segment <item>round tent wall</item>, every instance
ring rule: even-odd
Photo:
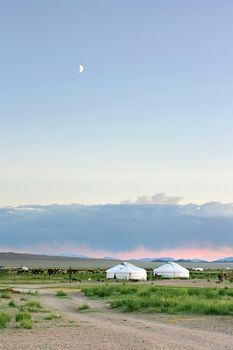
[[[129,263],[125,262],[122,263],[111,268],[107,270],[106,271],[106,275],[107,279],[111,279],[130,280],[139,280],[144,281],[142,280],[147,280],[147,274],[146,270]]]
[[[189,270],[178,264],[173,262],[169,262],[155,269],[154,270],[154,275],[155,275],[166,278],[189,278]]]

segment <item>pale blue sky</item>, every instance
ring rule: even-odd
[[[158,1],[118,0],[95,1],[43,0],[0,0],[0,34],[1,38],[0,73],[0,205],[13,205],[31,203],[116,203],[125,199],[162,192],[183,197],[185,202],[205,202],[214,200],[232,202],[233,194],[233,120],[232,116],[233,106],[232,92],[233,88],[233,1],[183,0]],[[82,62],[85,68],[84,73],[80,75],[77,69]]]

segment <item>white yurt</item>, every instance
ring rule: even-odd
[[[158,276],[166,278],[189,278],[189,270],[174,262],[169,262],[155,269],[154,270],[154,276]]]
[[[131,280],[135,280],[146,281],[147,279],[147,271],[144,269],[136,266],[127,262],[123,262],[123,263],[117,265],[107,270],[106,271],[107,275],[107,279],[112,279]]]
[[[20,270],[24,272],[28,272],[29,270],[29,268],[25,266],[21,266],[20,269]]]

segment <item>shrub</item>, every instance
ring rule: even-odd
[[[15,301],[13,300],[11,300],[8,304],[9,307],[16,307]]]
[[[78,307],[79,312],[80,311],[85,310],[90,308],[91,307],[87,304],[84,304]]]
[[[60,290],[61,291],[57,291],[56,294],[57,297],[67,297],[67,295],[64,291]]]
[[[111,295],[112,293],[112,288],[107,286],[103,286],[99,287],[87,288],[83,290],[86,296],[90,297],[94,296],[103,297],[107,297]]]
[[[30,291],[26,293],[26,294],[34,296],[38,296],[39,292],[37,291],[39,290],[33,291],[30,290]]]
[[[224,296],[233,297],[233,289],[230,289],[227,288],[223,289],[219,289],[218,292],[220,296]]]
[[[5,328],[8,322],[9,322],[11,317],[10,316],[8,313],[1,312],[0,315],[0,329],[1,329]]]
[[[20,313],[16,314],[16,318],[17,326],[18,328],[31,329],[32,327],[32,322],[31,315],[29,313],[25,312],[18,312]]]
[[[31,320],[31,314],[27,312],[20,312],[18,313],[17,313],[15,318],[16,322],[19,322],[25,320]]]
[[[142,307],[142,303],[140,299],[141,298],[134,298],[136,299],[129,298],[131,299],[129,299],[124,300],[123,298],[122,303],[123,311],[128,312],[136,311],[140,309]]]
[[[22,297],[21,296],[20,301],[27,301],[28,299],[29,298]]]
[[[11,298],[9,292],[8,291],[4,291],[0,293],[0,298],[6,299],[10,299]]]
[[[32,320],[28,319],[25,319],[23,320],[17,325],[19,328],[30,329],[32,328]]]
[[[21,312],[22,311],[34,312],[38,312],[42,311],[42,306],[39,302],[35,301],[29,301],[27,302],[23,305],[20,307]]]
[[[62,316],[58,315],[52,313],[48,315],[45,317],[45,320],[51,320],[61,318],[61,317]]]

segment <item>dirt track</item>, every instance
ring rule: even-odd
[[[67,299],[55,297],[55,290],[40,290],[40,302],[47,308],[55,311],[64,317],[58,324],[51,323],[34,327],[32,331],[7,329],[0,333],[0,349],[8,350],[19,349],[28,350],[34,349],[53,350],[57,349],[102,350],[116,350],[125,349],[133,350],[170,349],[174,350],[179,349],[226,349],[233,350],[233,337],[232,333],[233,325],[233,317],[225,317],[175,316],[164,315],[126,314],[115,310],[111,310],[105,302],[88,299],[83,296],[80,292],[69,292],[70,298]],[[84,311],[78,311],[78,306],[85,303],[89,305],[91,309]]]

